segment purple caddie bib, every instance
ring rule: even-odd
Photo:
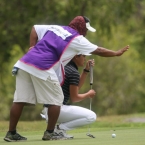
[[[50,27],[49,29],[41,40],[29,51],[20,59],[20,61],[28,65],[30,65],[38,69],[42,70],[46,70],[50,69],[53,65],[59,61],[63,53],[68,47],[69,43],[77,36],[80,34],[75,30],[71,28],[68,26],[64,26],[50,25]]]

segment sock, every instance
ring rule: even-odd
[[[47,132],[52,133],[55,131],[53,130],[46,130]]]
[[[57,125],[57,129],[60,130],[59,125]]]
[[[13,135],[15,135],[16,134],[16,130],[12,131],[8,131]]]

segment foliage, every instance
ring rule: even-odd
[[[31,29],[34,24],[55,24],[68,25],[71,19],[77,15],[85,15],[89,17],[91,21],[91,25],[97,29],[97,33],[88,33],[87,38],[92,42],[98,45],[109,49],[116,50],[129,44],[131,49],[123,56],[114,58],[104,58],[97,56],[90,56],[95,59],[96,65],[94,69],[94,81],[93,88],[97,91],[97,95],[93,100],[93,109],[96,113],[101,115],[112,114],[122,114],[138,112],[143,112],[145,108],[144,104],[145,102],[144,96],[145,92],[144,88],[145,84],[145,76],[143,72],[145,68],[144,60],[145,50],[144,48],[145,44],[145,32],[144,28],[145,18],[145,1],[141,0],[140,1],[136,0],[105,0],[101,1],[91,0],[78,0],[80,1],[72,0],[37,0],[33,1],[17,0],[10,1],[6,0],[1,0],[0,3],[1,8],[0,11],[0,29],[1,33],[0,40],[0,97],[1,101],[0,110],[1,113],[0,120],[6,120],[9,116],[9,110],[13,99],[13,95],[15,88],[15,77],[11,77],[11,70],[15,62],[25,53],[26,53],[29,47],[29,36]],[[40,119],[39,113],[43,107],[38,105],[38,107],[29,108],[25,108],[23,115],[21,119],[23,120],[32,119],[30,120]],[[83,102],[76,104],[82,106],[89,107],[88,100],[84,100]],[[87,82],[80,92],[85,92],[90,89],[90,88]]]

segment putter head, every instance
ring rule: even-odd
[[[95,138],[95,136],[91,135],[93,134],[87,133],[86,135],[92,138]]]

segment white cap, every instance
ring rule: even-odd
[[[93,54],[86,53],[82,53],[80,52],[76,55],[84,55],[89,56]]]
[[[95,29],[92,27],[91,27],[89,22],[86,22],[86,27],[89,31],[94,32],[97,30]]]

